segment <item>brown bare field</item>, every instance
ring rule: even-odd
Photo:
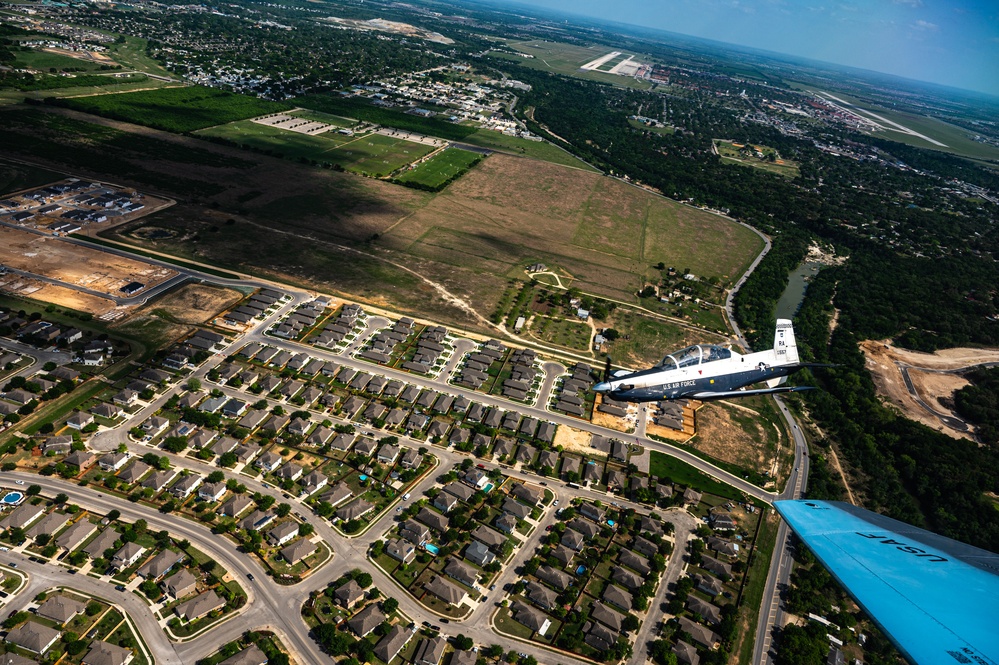
[[[112,310],[117,306],[113,301],[77,291],[70,288],[43,283],[42,288],[30,295],[34,299],[83,312],[89,312],[95,316],[99,316]]]
[[[594,410],[590,421],[595,425],[615,430],[615,431],[626,432],[634,431],[634,426],[623,418]]]
[[[186,284],[157,300],[154,304],[156,310],[165,314],[165,318],[170,318],[179,323],[192,324],[198,324],[206,322],[244,297],[239,291],[200,284]]]
[[[553,442],[553,446],[562,446],[563,450],[585,455],[591,455],[596,451],[590,446],[591,436],[589,433],[563,425],[558,427],[555,438]]]
[[[12,268],[29,272],[111,295],[118,295],[119,288],[132,281],[139,281],[151,287],[177,275],[176,271],[166,268],[76,245],[53,238],[3,226],[0,232],[0,263]]]
[[[698,275],[730,281],[750,262],[763,243],[747,229],[717,216],[668,201],[614,179],[546,163],[494,154],[426,205],[382,236],[380,244],[432,260],[491,274],[517,276],[525,264],[538,260],[575,276],[577,286],[586,291],[631,300],[651,266],[658,262],[696,266]]]
[[[869,340],[860,344],[879,395],[899,408],[905,416],[956,438],[972,438],[972,432],[960,432],[944,426],[939,419],[927,411],[913,399],[906,387],[897,361],[909,366],[909,375],[920,398],[932,408],[942,413],[956,416],[950,405],[954,391],[968,385],[968,381],[959,375],[920,371],[920,368],[931,370],[955,370],[981,363],[999,361],[999,349],[988,349],[956,348],[939,350],[932,354],[897,348],[883,341]]]
[[[749,424],[735,422],[732,411],[743,407],[708,402],[697,412],[697,434],[690,442],[695,448],[713,458],[762,473],[771,470],[773,459],[766,453],[764,442],[768,439],[764,427],[771,427],[771,424],[758,418],[751,420]],[[752,410],[746,409],[747,413],[755,414]]]

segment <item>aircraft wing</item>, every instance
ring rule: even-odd
[[[808,386],[779,386],[771,388],[767,388],[725,391],[702,391],[681,396],[684,398],[705,401],[760,395],[784,393],[797,392],[816,389],[814,387]]]
[[[821,562],[884,631],[909,661],[919,665],[999,665],[999,555],[982,550],[842,502],[794,500],[774,502],[776,509]]]

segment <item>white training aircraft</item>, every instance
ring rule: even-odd
[[[694,345],[667,355],[660,364],[652,368],[633,372],[622,370],[611,372],[609,357],[603,381],[594,386],[594,391],[617,401],[640,402],[686,399],[705,401],[755,395],[804,391],[813,387],[784,385],[789,375],[805,367],[828,367],[829,365],[800,363],[791,320],[779,319],[776,323],[774,349],[743,355],[719,345]],[[748,389],[744,387],[766,381],[767,388]]]

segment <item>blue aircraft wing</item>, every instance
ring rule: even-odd
[[[846,503],[826,501],[795,500],[774,502],[776,509],[819,560],[889,637],[909,661],[921,665],[971,664],[999,665],[999,555],[967,545]]]

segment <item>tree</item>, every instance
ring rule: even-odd
[[[225,477],[224,472],[220,471],[212,471],[207,477],[207,481],[210,483],[218,483],[223,481]]]
[[[390,614],[398,609],[399,603],[396,598],[388,598],[383,601],[383,609],[385,613]]]
[[[365,572],[359,572],[354,576],[354,580],[363,588],[367,588],[373,583],[372,577],[369,573]]]
[[[58,493],[54,499],[55,503],[60,505],[66,503],[69,497],[64,493]]]
[[[282,502],[275,507],[274,511],[277,516],[281,518],[286,517],[291,511],[291,505]]]
[[[455,648],[458,650],[465,651],[470,650],[473,646],[473,641],[470,637],[460,634],[454,639]]]
[[[192,392],[196,392],[200,390],[202,386],[200,379],[193,377],[188,380],[186,385],[188,390]]]
[[[28,496],[35,496],[41,493],[42,487],[36,484],[32,484],[27,488],[26,492]]]

